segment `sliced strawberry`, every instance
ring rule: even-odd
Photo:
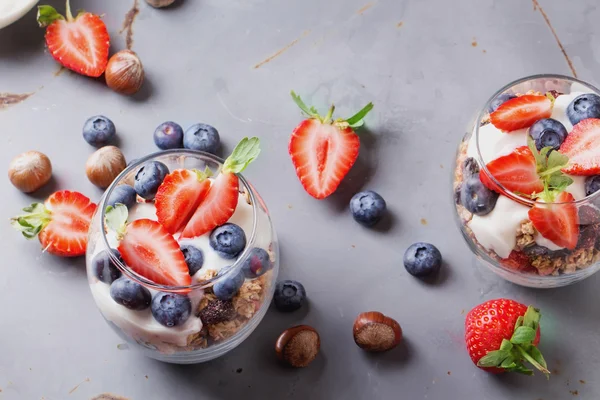
[[[185,227],[180,238],[192,238],[202,235],[227,222],[234,213],[237,206],[239,195],[239,179],[234,173],[228,172],[220,174],[213,182],[207,194]]]
[[[52,7],[46,5],[38,7],[38,23],[43,27],[47,27],[45,36],[48,49],[53,58],[63,66],[80,74],[93,77],[98,77],[105,71],[108,61],[110,39],[106,26],[99,16],[86,12],[81,12],[74,18],[71,13],[68,0],[66,6],[66,19]]]
[[[498,107],[495,111],[490,114],[490,122],[497,128],[508,132],[528,127],[538,120],[551,117],[552,111],[552,102],[546,96],[538,95],[524,95],[508,100]]]
[[[544,185],[537,172],[536,160],[530,149],[525,145],[516,149],[508,155],[497,158],[486,165],[488,171],[503,187],[511,191],[529,195],[542,192],[544,189]],[[501,191],[483,169],[480,173],[480,178],[482,182],[487,188],[500,192]]]
[[[538,202],[529,210],[528,215],[537,231],[545,238],[551,241],[556,245],[573,250],[577,245],[579,234],[579,218],[577,208],[574,204],[555,204]],[[562,192],[555,198],[555,203],[567,203],[575,201],[573,195],[567,192]]]
[[[210,185],[210,180],[207,179],[207,174],[199,171],[195,171],[179,169],[167,175],[158,189],[155,199],[156,213],[158,220],[169,233],[173,234],[179,231],[189,220],[197,208],[208,192]]]
[[[532,266],[529,258],[526,254],[521,251],[516,250],[512,250],[508,257],[501,260],[502,265],[510,269],[517,270],[529,270]]]
[[[591,118],[583,120],[576,124],[560,147],[560,152],[569,158],[569,163],[568,167],[561,170],[567,174],[588,176],[600,174],[600,119]]]
[[[168,231],[158,222],[147,219],[139,219],[128,224],[119,244],[118,249],[124,261],[133,271],[158,284],[172,286],[186,286],[191,284],[191,277],[183,254],[178,243]]]
[[[96,204],[92,203],[90,199],[80,193],[65,190],[53,193],[43,204],[35,203],[24,209],[27,213],[13,219],[13,226],[22,232],[25,237],[32,238],[37,235],[44,249],[52,254],[65,257],[72,257],[84,255],[86,250],[88,232],[92,217],[96,209]]]
[[[308,108],[298,95],[292,92],[292,97],[301,110],[310,117],[299,124],[294,130],[289,141],[288,150],[300,181],[306,191],[315,198],[320,199],[326,198],[334,192],[354,164],[359,154],[360,139],[352,129],[363,125],[364,118],[373,107],[371,102],[356,114],[346,120],[332,120],[334,107],[332,105],[326,117],[321,117],[314,108]]]

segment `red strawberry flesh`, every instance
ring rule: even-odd
[[[528,127],[538,120],[551,117],[552,111],[552,102],[546,96],[538,95],[524,95],[508,100],[498,107],[499,108],[490,114],[490,122],[497,128],[508,132]]]
[[[544,189],[544,185],[537,172],[536,160],[530,149],[526,145],[516,149],[510,154],[497,158],[486,165],[488,171],[504,188],[514,192],[530,195],[534,193],[541,193]],[[488,176],[483,169],[480,173],[480,178],[483,184],[489,189],[502,193],[502,191]]]
[[[577,208],[573,203],[574,199],[573,194],[566,192],[562,192],[555,198],[555,203],[565,203],[563,204],[541,203],[539,202],[529,210],[528,215],[536,230],[545,238],[551,241],[558,246],[564,247],[573,250],[577,245],[579,234],[579,218]]]
[[[191,284],[191,279],[187,265],[178,243],[173,237],[160,223],[147,219],[139,219],[127,225],[126,232],[119,244],[118,249],[124,261],[133,271],[155,283],[168,286],[187,286]]]
[[[561,170],[567,174],[576,175],[582,175],[587,176],[600,174],[600,119],[591,118],[583,120],[576,124],[565,140],[562,144],[559,151],[570,159],[568,167]]]

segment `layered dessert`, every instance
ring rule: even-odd
[[[123,336],[147,348],[166,354],[198,350],[222,342],[238,333],[258,313],[266,299],[270,300],[272,283],[275,279],[276,252],[273,232],[264,207],[257,194],[237,174],[258,155],[258,141],[244,139],[222,166],[197,163],[199,168],[189,166],[191,159],[183,156],[146,161],[119,180],[104,200],[105,218],[102,230],[91,235],[88,247],[88,273],[91,290],[97,305],[105,318]]]
[[[569,274],[594,265],[600,258],[600,211],[596,206],[600,201],[595,194],[600,188],[600,96],[581,84],[575,84],[561,92],[561,88],[544,91],[530,90],[522,93],[510,92],[501,93],[491,100],[472,132],[468,133],[459,148],[454,177],[454,189],[457,212],[465,234],[476,247],[502,266],[509,269],[543,276]]]

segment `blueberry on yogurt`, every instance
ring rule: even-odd
[[[139,196],[147,200],[153,200],[159,187],[165,178],[169,173],[168,167],[163,163],[156,161],[149,161],[141,166],[135,174],[134,183],[134,189]]]
[[[121,272],[111,259],[109,253],[110,250],[119,261],[123,262],[123,261],[118,251],[114,249],[108,250],[103,250],[96,255],[92,260],[92,268],[96,277],[101,281],[105,283],[110,284],[121,276]]]
[[[269,255],[267,251],[261,248],[252,248],[249,253],[247,257],[242,264],[241,269],[244,274],[246,278],[251,279],[257,278],[265,273],[271,269],[272,265]]]
[[[495,207],[499,194],[485,187],[477,174],[466,179],[462,184],[460,191],[460,202],[469,212],[481,216],[489,214]]]
[[[546,147],[550,147],[554,150],[559,150],[560,146],[566,138],[568,133],[566,129],[562,123],[552,118],[546,118],[536,121],[529,129],[529,134],[534,141],[538,151]]]
[[[232,299],[238,292],[244,282],[244,273],[241,271],[236,272],[238,273],[231,274],[225,278],[220,279],[214,284],[213,289],[215,296],[219,299],[224,301]]]
[[[228,259],[234,259],[243,251],[246,245],[246,238],[244,230],[236,224],[230,223],[225,223],[225,224],[214,229],[211,233],[209,239],[210,246],[222,257]]]
[[[204,262],[204,258],[202,250],[190,244],[183,244],[180,248],[184,256],[185,261],[188,267],[189,272],[190,276],[195,275],[202,267]]]
[[[192,305],[190,299],[186,296],[174,293],[158,292],[152,300],[151,308],[152,314],[156,321],[167,327],[173,327],[181,325],[190,317]]]
[[[125,277],[121,277],[110,284],[110,294],[115,302],[129,309],[136,310],[144,310],[150,306],[151,299],[151,295],[150,291],[138,283]]]
[[[569,119],[573,126],[584,119],[591,118],[600,118],[600,96],[590,93],[577,96],[568,106],[566,112]]]
[[[135,190],[132,186],[126,184],[122,184],[114,188],[111,193],[108,199],[107,204],[113,207],[117,204],[122,204],[129,208],[133,206],[136,202],[136,196],[137,194]]]

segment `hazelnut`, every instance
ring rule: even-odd
[[[353,328],[353,334],[356,344],[364,350],[374,352],[381,352],[393,349],[401,342],[402,336],[402,331],[398,322],[386,316],[379,312],[372,311],[359,314],[354,323]]]
[[[293,367],[307,367],[316,357],[320,348],[320,339],[319,335],[315,329],[306,325],[300,325],[289,328],[282,333],[277,340],[275,347],[276,352],[278,357]]]
[[[28,193],[35,191],[47,183],[50,179],[52,175],[52,166],[48,157],[43,153],[36,151],[29,151],[19,155],[12,160],[9,165],[8,176],[11,183],[17,188],[23,192]]]
[[[121,172],[126,168],[126,160],[119,148],[113,146],[106,146],[99,149],[90,156],[86,163],[86,173],[89,180],[95,185],[101,188],[107,188],[119,174]]]
[[[113,55],[109,60],[105,72],[105,77],[107,85],[116,92],[127,95],[135,94],[142,86],[145,77],[143,66],[136,53],[130,50],[122,50]]]
[[[147,3],[153,7],[158,8],[166,7],[172,4],[176,0],[146,0]]]

